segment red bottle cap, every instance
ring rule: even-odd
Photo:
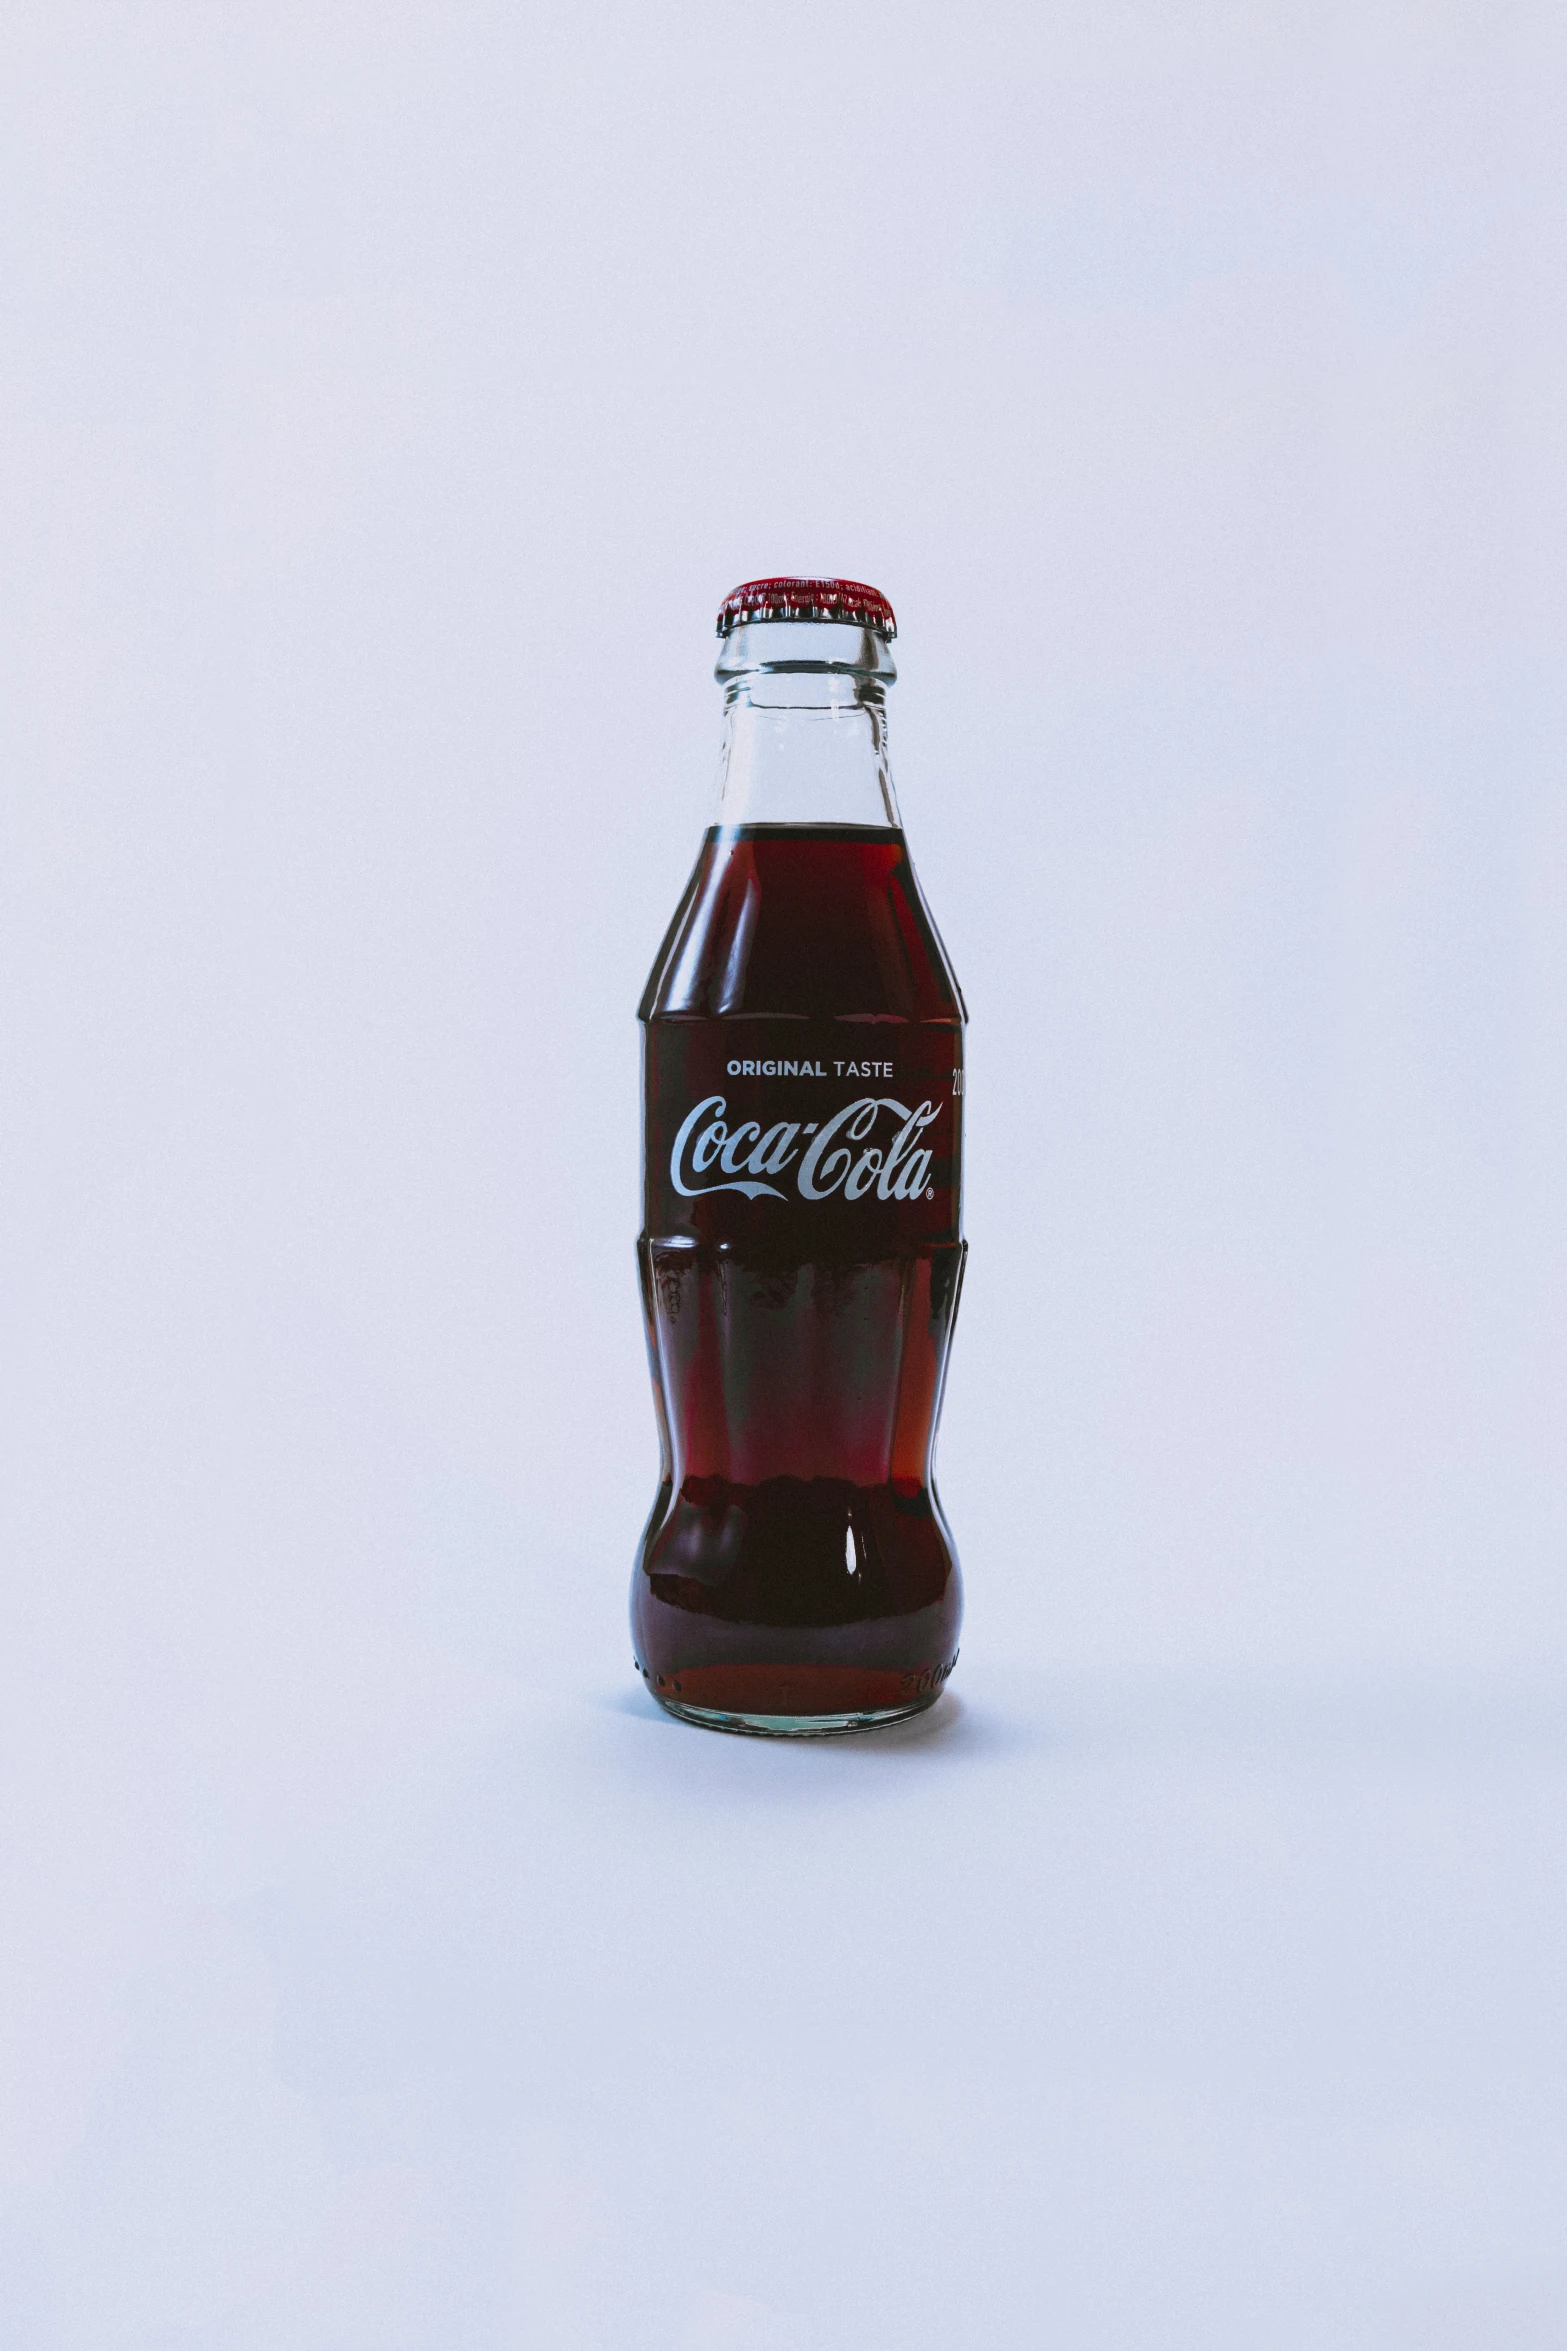
[[[724,639],[737,627],[751,620],[837,622],[867,628],[890,640],[896,635],[896,621],[890,604],[878,590],[863,583],[837,578],[784,577],[759,578],[740,585],[725,598],[718,615],[717,634]]]

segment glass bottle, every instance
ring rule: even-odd
[[[895,678],[892,609],[875,590],[847,581],[770,579],[736,589],[718,616],[725,709],[718,809],[644,992],[644,1225],[638,1255],[662,1458],[661,1483],[637,1552],[631,1604],[635,1659],[651,1691],[673,1714],[712,1727],[794,1737],[865,1729],[920,1710],[935,1700],[955,1663],[962,1601],[957,1557],[934,1486],[933,1449],[966,1249],[960,1232],[964,1003],[910,864],[888,765],[885,694]]]

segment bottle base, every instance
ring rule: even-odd
[[[852,1712],[797,1715],[751,1713],[700,1706],[652,1693],[661,1707],[674,1718],[703,1729],[764,1738],[805,1739],[836,1737],[871,1731],[915,1716],[931,1707],[940,1693],[939,1688],[917,1698],[885,1708]]]
[[[804,1738],[840,1736],[881,1727],[924,1711],[940,1694],[956,1662],[956,1651],[945,1663],[908,1669],[829,1661],[713,1661],[656,1671],[637,1658],[637,1668],[650,1695],[671,1715],[699,1727],[767,1737]]]

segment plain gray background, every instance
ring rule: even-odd
[[[1567,1765],[1562,711],[1567,37],[1547,4],[963,6],[103,5],[12,5],[1,32],[4,1616],[0,1632],[0,2337],[30,2351],[992,2351],[1540,2351],[1567,2343]],[[781,1750],[667,1726],[632,1680],[624,1592],[656,1460],[634,1286],[637,993],[708,816],[718,732],[711,617],[737,579],[781,568],[872,579],[900,612],[893,762],[919,868],[971,1003],[969,1270],[940,1461],[971,1600],[956,1693],[919,1727],[832,1749]]]

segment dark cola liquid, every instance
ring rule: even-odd
[[[901,832],[848,826],[759,825],[709,834],[645,993],[645,1225],[638,1251],[664,1469],[633,1577],[633,1631],[638,1667],[665,1704],[769,1723],[829,1728],[930,1703],[955,1662],[961,1607],[958,1561],[932,1481],[932,1451],[961,1276],[962,1000],[918,888]]]

